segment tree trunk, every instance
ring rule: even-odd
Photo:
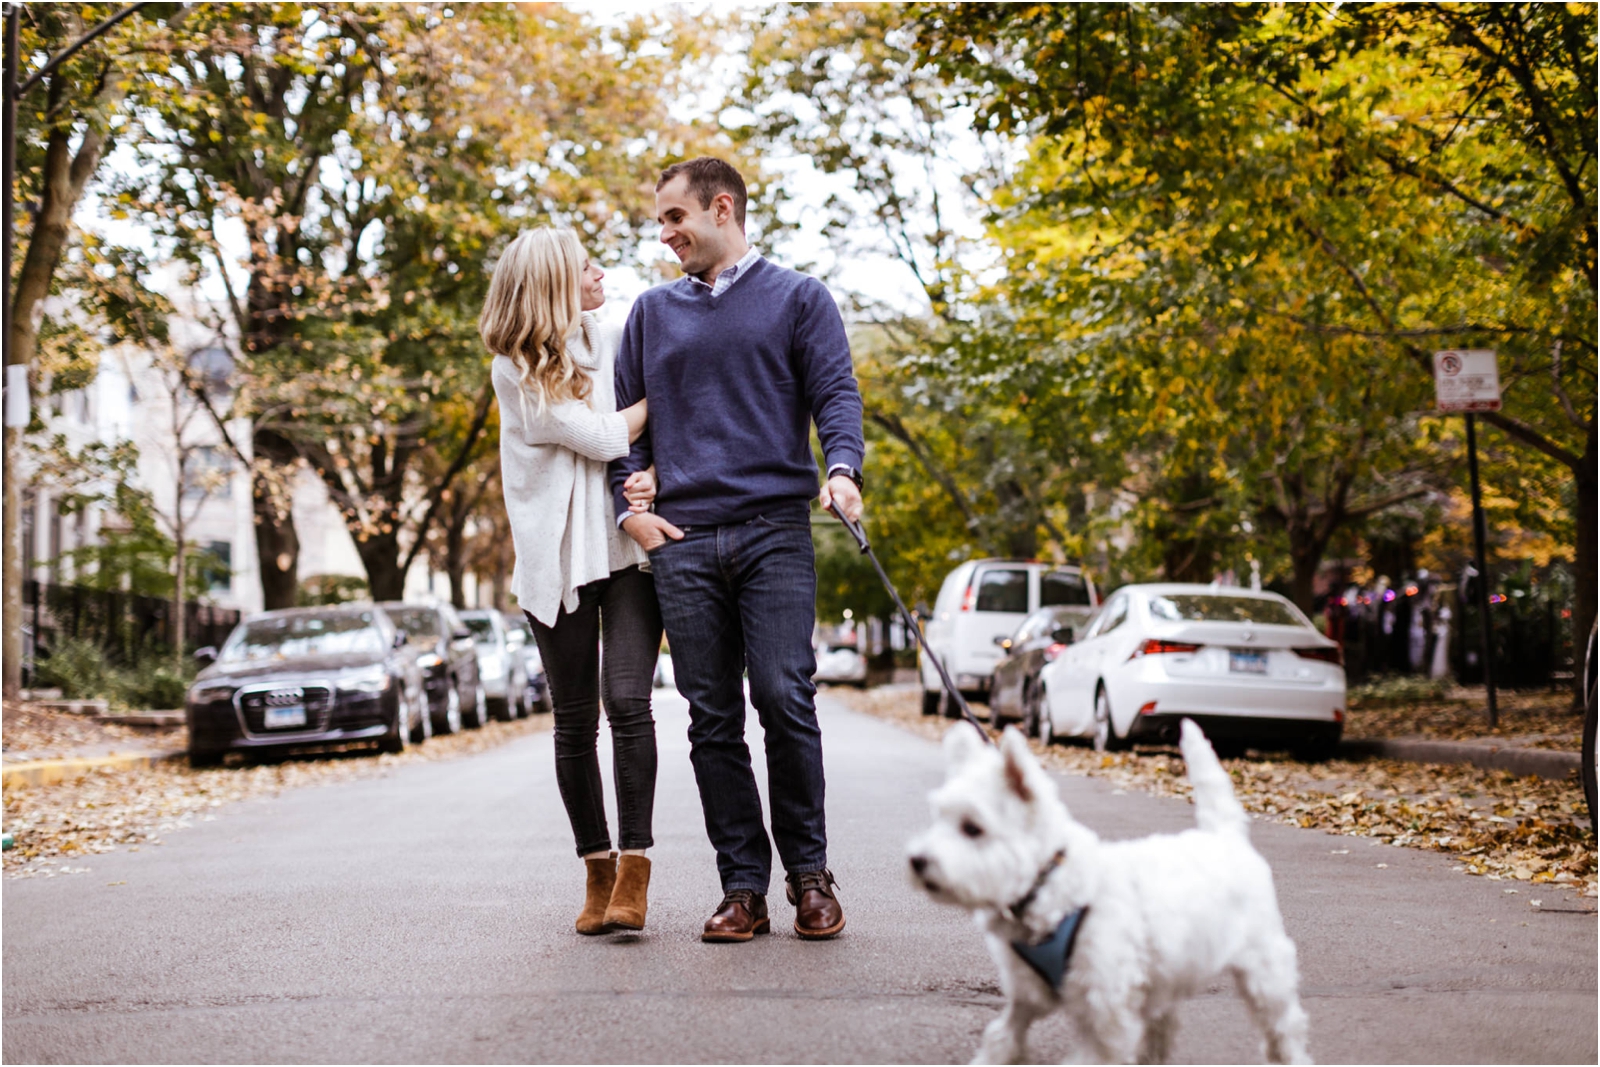
[[[1582,464],[1574,471],[1576,498],[1575,595],[1572,616],[1572,643],[1575,705],[1583,700],[1584,657],[1589,633],[1596,617],[1597,603],[1597,538],[1600,534],[1597,524],[1597,494],[1600,490],[1596,475],[1596,428],[1591,422]]]
[[[181,674],[184,668],[186,636],[185,632],[186,566],[186,530],[181,519],[182,495],[181,484],[176,508],[180,517],[176,526],[175,561],[176,568],[174,592],[173,641],[174,668]]]
[[[397,530],[392,523],[388,532],[379,532],[356,540],[355,545],[367,574],[372,599],[379,602],[403,600],[407,568],[403,566]]]
[[[452,605],[458,609],[463,609],[467,606],[465,602],[464,577],[466,568],[465,537],[464,530],[468,509],[463,507],[451,515],[449,524],[445,530],[445,566],[450,584]]]
[[[272,472],[257,470],[252,472],[252,494],[259,575],[263,593],[263,608],[271,610],[293,607],[296,602],[299,543],[292,515],[292,478],[297,457],[292,445],[281,435],[273,431],[259,428],[251,435],[256,466],[264,462],[277,469]],[[271,474],[284,475],[282,491],[278,489],[279,480]]]

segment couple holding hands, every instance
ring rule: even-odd
[[[496,267],[480,322],[500,406],[502,482],[517,558],[511,589],[531,621],[545,665],[554,707],[557,781],[588,876],[578,933],[643,929],[646,911],[657,759],[650,693],[663,626],[671,644],[677,688],[689,703],[691,758],[724,895],[701,934],[706,941],[746,941],[771,929],[766,902],[775,841],[801,939],[830,939],[846,924],[827,860],[821,736],[813,701],[815,572],[809,502],[819,493],[809,428],[814,420],[828,469],[819,497],[856,521],[861,514],[862,407],[841,315],[820,281],[766,261],[744,238],[746,186],[735,167],[704,156],[666,168],[656,187],[657,218],[685,276],[641,295],[620,334],[598,324],[602,277],[571,230],[536,229],[513,240]],[[765,732],[771,816],[769,841],[745,735],[745,672],[751,700]],[[620,855],[612,850],[596,748],[601,702],[612,731]]]

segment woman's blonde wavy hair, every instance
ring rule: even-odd
[[[491,353],[508,357],[519,368],[523,388],[537,398],[541,411],[547,404],[588,399],[592,385],[587,371],[574,363],[566,348],[569,340],[581,327],[581,280],[586,257],[575,231],[541,226],[520,234],[506,249],[495,268],[479,323],[480,335]]]

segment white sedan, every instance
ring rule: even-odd
[[[1344,721],[1345,681],[1339,645],[1320,634],[1293,604],[1277,594],[1198,584],[1127,585],[1111,596],[1081,636],[1041,671],[1042,705],[1038,731],[1042,740],[1073,736],[1090,737],[1099,752],[1137,740],[1174,741],[1181,718],[1194,718],[1221,752],[1239,754],[1245,746],[1290,748],[1305,759],[1325,758],[1338,742]]]

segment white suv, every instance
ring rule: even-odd
[[[971,699],[986,699],[993,670],[1004,654],[996,641],[1010,637],[1028,615],[1042,607],[1058,605],[1098,606],[1099,600],[1093,584],[1077,566],[1013,560],[987,559],[963,562],[946,577],[924,630],[929,648],[939,658],[963,695]],[[923,714],[958,714],[947,703],[937,670],[925,656],[919,656]]]

